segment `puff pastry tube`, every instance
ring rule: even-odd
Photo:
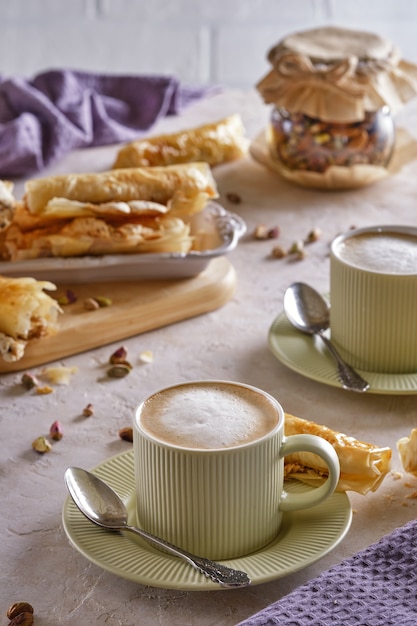
[[[151,168],[133,168],[97,173],[68,174],[30,180],[25,183],[25,194],[21,202],[15,204],[12,220],[3,237],[2,256],[5,260],[15,261],[48,256],[71,256],[150,252],[188,252],[192,245],[189,226],[183,219],[200,211],[205,207],[209,199],[217,197],[217,188],[209,166],[204,162]]]
[[[337,491],[353,491],[363,494],[377,489],[390,470],[392,453],[390,447],[382,447],[363,442],[319,424],[296,417],[290,414],[285,414],[285,435],[290,435],[306,433],[320,436],[332,444],[338,454],[341,471]],[[322,459],[314,454],[306,452],[300,452],[286,457],[284,465],[286,478],[295,478],[314,485],[320,484],[327,475],[327,468]]]
[[[238,159],[247,154],[249,141],[245,136],[245,129],[241,118],[237,113],[218,121],[175,133],[155,136],[134,141],[123,146],[117,154],[113,168],[156,166],[201,161],[213,166]]]

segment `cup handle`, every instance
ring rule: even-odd
[[[332,445],[324,439],[316,435],[304,434],[292,435],[284,439],[280,449],[280,458],[293,453],[301,451],[307,451],[318,455],[324,460],[327,465],[329,470],[329,474],[324,484],[305,493],[297,494],[288,493],[283,490],[280,506],[280,511],[291,511],[309,508],[317,505],[329,497],[334,491],[338,483],[340,474],[340,463],[336,452]]]

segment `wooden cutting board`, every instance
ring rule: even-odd
[[[67,289],[71,289],[77,297],[77,302],[63,307],[64,314],[59,317],[60,324],[58,333],[52,336],[34,340],[27,345],[23,359],[11,364],[0,359],[0,373],[24,370],[82,352],[211,311],[224,305],[232,296],[235,290],[236,280],[235,270],[226,257],[218,257],[210,262],[204,271],[195,277],[176,280],[167,280],[132,282],[102,282],[95,284],[81,284],[58,286],[58,294],[64,294]],[[86,298],[103,296],[111,298],[112,305],[91,311],[85,310],[83,303]]]

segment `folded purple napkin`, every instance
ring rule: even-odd
[[[349,558],[296,589],[285,597],[246,620],[242,621],[238,626],[380,626],[417,626],[417,521],[412,521],[383,538],[377,543]]]
[[[97,146],[133,140],[150,128],[160,117],[179,113],[188,104],[206,95],[211,90],[206,87],[182,86],[176,78],[167,76],[138,76],[104,75],[68,70],[52,70],[39,74],[30,80],[0,77],[0,177],[19,177],[41,170],[73,149],[90,146]]]

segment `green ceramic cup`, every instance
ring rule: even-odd
[[[417,228],[405,226],[384,225],[353,230],[339,236],[332,242],[330,256],[330,292],[331,308],[330,319],[331,339],[349,364],[358,369],[377,373],[400,374],[417,372]]]
[[[217,560],[228,559],[245,555],[264,547],[278,535],[283,512],[315,506],[331,495],[337,484],[340,470],[338,458],[332,446],[322,438],[311,435],[284,436],[284,413],[282,407],[271,395],[251,386],[227,381],[192,381],[163,389],[145,400],[137,409],[134,420],[134,449],[138,523],[146,530],[198,555]],[[320,455],[329,467],[329,477],[322,486],[303,493],[289,494],[284,491],[283,456],[303,450]]]

